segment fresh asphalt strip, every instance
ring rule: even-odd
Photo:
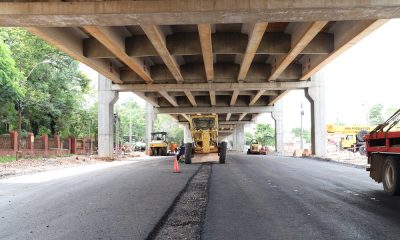
[[[146,240],[165,239],[201,239],[201,232],[208,200],[209,179],[210,177],[212,168],[210,164],[202,164],[202,165],[189,180],[184,188],[178,195],[162,217],[147,237]]]

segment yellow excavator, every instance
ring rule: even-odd
[[[193,141],[192,143],[185,143],[185,163],[190,164],[193,158],[196,162],[201,162],[216,161],[218,157],[219,163],[224,164],[226,159],[227,142],[219,142],[218,135],[218,115],[196,115],[190,117],[190,129]]]

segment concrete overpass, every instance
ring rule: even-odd
[[[315,141],[324,138],[324,97],[321,77],[316,74],[320,69],[391,18],[400,17],[400,1],[370,1],[358,0],[350,1],[284,0],[280,1],[262,0],[240,0],[198,1],[194,0],[134,1],[7,1],[0,3],[0,26],[23,26],[31,32],[78,60],[99,72],[99,155],[112,155],[113,128],[112,124],[113,106],[120,92],[134,92],[153,106],[147,107],[148,135],[156,112],[169,114],[182,123],[186,122],[190,114],[213,113],[232,127],[228,129],[221,128],[225,134],[234,133],[235,145],[238,150],[244,143],[244,124],[252,121],[260,113],[271,112],[276,122],[277,152],[282,151],[282,118],[279,100],[292,89],[304,89],[312,109],[312,134],[313,152],[319,155],[324,154],[324,141]]]

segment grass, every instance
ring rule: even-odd
[[[0,163],[2,163],[11,162],[16,160],[15,156],[0,156]]]

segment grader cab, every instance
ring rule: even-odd
[[[195,116],[191,116],[190,121],[190,129],[193,141],[192,143],[187,143],[185,146],[185,163],[189,164],[192,163],[192,157],[197,162],[201,162],[218,161],[222,164],[225,163],[226,156],[227,142],[219,142],[218,135],[218,115],[197,115]]]

